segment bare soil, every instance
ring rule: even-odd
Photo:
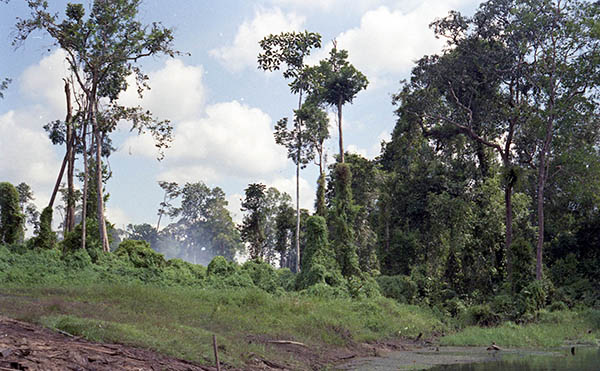
[[[63,370],[166,370],[174,371],[194,370],[213,370],[213,368],[196,365],[186,361],[167,357],[147,350],[116,344],[93,343],[80,338],[54,332],[45,328],[6,318],[0,316],[0,370],[42,370],[46,371]]]

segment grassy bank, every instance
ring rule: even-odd
[[[494,342],[501,347],[522,348],[554,348],[571,344],[600,345],[600,310],[586,309],[579,310],[566,310],[551,312],[544,310],[537,312],[536,322],[519,325],[512,322],[506,322],[496,327],[485,327],[469,326],[453,334],[443,337],[440,341],[442,345],[465,346],[487,346]]]
[[[257,289],[236,289],[226,290],[175,288],[167,289],[145,285],[91,285],[65,287],[47,286],[41,287],[31,286],[18,288],[0,289],[0,314],[40,324],[97,341],[123,343],[152,349],[173,356],[206,364],[212,363],[211,335],[216,334],[221,346],[221,357],[228,364],[241,367],[251,354],[302,368],[303,359],[294,359],[293,354],[280,353],[276,347],[264,345],[266,340],[291,340],[305,343],[309,348],[323,350],[349,346],[355,343],[407,336],[415,336],[420,332],[427,334],[443,330],[444,326],[431,312],[414,306],[400,305],[389,299],[382,298],[361,300],[331,299],[293,295],[276,296]]]
[[[476,306],[464,309],[461,315],[452,318],[446,310],[406,304],[378,295],[365,295],[360,286],[346,287],[331,287],[322,283],[296,292],[294,288],[295,276],[288,270],[275,270],[266,263],[250,262],[240,265],[217,258],[206,268],[177,260],[166,261],[162,256],[143,246],[136,246],[109,254],[80,251],[65,255],[57,250],[32,250],[0,246],[0,315],[36,323],[95,341],[120,343],[147,348],[172,356],[204,364],[212,364],[212,334],[218,337],[221,360],[234,367],[244,368],[251,359],[259,358],[277,362],[290,368],[305,369],[316,363],[323,365],[337,360],[330,354],[353,353],[359,343],[420,338],[448,334],[440,339],[442,345],[476,345],[487,346],[493,342],[504,347],[550,348],[573,342],[597,343],[600,333],[600,311],[591,309],[534,312],[532,323],[520,325],[507,321],[495,327],[474,327],[467,324],[479,323],[488,316],[498,318],[495,314]],[[273,344],[277,340],[295,341],[307,345],[296,349]]]

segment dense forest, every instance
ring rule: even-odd
[[[400,82],[389,106],[397,118],[390,141],[382,143],[380,155],[372,160],[347,151],[344,146],[343,107],[360,103],[360,92],[368,87],[368,78],[350,63],[348,53],[333,43],[327,57],[313,66],[305,61],[312,51],[322,47],[321,36],[314,32],[289,32],[264,37],[257,60],[259,70],[281,72],[299,104],[275,125],[274,140],[284,146],[298,173],[313,162],[320,168],[314,210],[299,209],[299,185],[295,197],[250,180],[242,200],[243,222],[236,226],[228,209],[224,190],[207,186],[201,178],[195,183],[158,182],[165,195],[158,203],[156,224],[129,225],[125,231],[114,228],[104,215],[109,193],[104,184],[113,175],[105,163],[113,151],[111,136],[120,120],[130,122],[133,130],[152,134],[159,151],[170,146],[173,126],[140,107],[121,106],[117,98],[127,87],[126,77],[134,75],[142,96],[148,79],[138,62],[150,56],[177,56],[172,30],[157,23],[145,26],[136,19],[140,0],[94,1],[88,15],[81,4],[69,4],[63,16],[50,14],[44,1],[27,1],[32,14],[16,22],[15,46],[23,44],[35,32],[47,33],[66,54],[71,74],[63,80],[67,116],[44,126],[51,141],[64,149],[64,158],[49,205],[40,211],[34,206],[32,189],[26,184],[0,183],[0,242],[3,256],[51,250],[66,260],[102,264],[123,257],[137,267],[153,267],[156,277],[178,269],[220,285],[262,285],[269,292],[308,290],[323,295],[351,297],[387,296],[403,303],[437,306],[453,316],[473,307],[484,325],[503,319],[525,321],[541,308],[600,307],[600,6],[597,1],[487,0],[472,17],[453,12],[431,24],[432,31],[447,42],[441,54],[424,56],[416,62],[409,80]],[[337,131],[340,147],[333,163],[325,161],[324,146],[333,126]],[[0,81],[0,92],[11,87],[8,77]],[[234,262],[237,256],[250,260],[242,268]],[[57,232],[51,226],[58,212],[61,216]],[[188,263],[208,265],[208,273]],[[32,228],[33,237],[25,239],[25,228]],[[0,274],[0,279],[9,282],[13,276]],[[264,272],[273,278],[265,287]],[[157,252],[168,258],[181,258],[167,263]]]

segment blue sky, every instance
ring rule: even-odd
[[[349,51],[349,60],[370,79],[369,89],[358,94],[353,105],[344,107],[344,140],[347,150],[372,158],[379,154],[380,142],[389,138],[395,122],[390,96],[399,89],[401,80],[408,78],[414,61],[424,55],[440,52],[444,40],[436,40],[427,24],[453,9],[470,15],[479,4],[477,0],[353,0],[273,0],[251,1],[223,0],[147,0],[142,3],[139,15],[144,22],[158,21],[175,30],[175,47],[192,55],[175,58],[150,58],[142,62],[143,69],[150,77],[151,89],[140,102],[132,91],[124,92],[119,99],[126,104],[140,104],[154,112],[159,118],[170,119],[174,126],[175,141],[162,162],[158,162],[152,142],[148,137],[132,134],[124,122],[113,137],[118,151],[108,159],[114,177],[106,185],[111,197],[107,205],[107,216],[122,229],[127,223],[156,223],[156,211],[162,196],[157,180],[184,182],[202,181],[211,186],[221,186],[227,194],[234,219],[240,220],[239,204],[245,187],[250,183],[262,182],[295,196],[294,165],[287,157],[284,149],[274,143],[272,132],[273,126],[280,117],[290,116],[298,98],[289,93],[286,81],[277,73],[262,72],[256,68],[257,42],[269,33],[309,30],[323,35],[323,48],[315,52],[310,61],[314,63],[326,56],[333,39],[337,39],[338,47]],[[40,33],[33,34],[18,50],[11,45],[16,17],[26,17],[28,12],[23,0],[12,0],[7,4],[0,4],[0,77],[11,77],[13,81],[0,104],[0,181],[26,182],[33,187],[39,207],[47,204],[65,149],[52,146],[41,128],[46,122],[64,118],[65,112],[61,79],[66,73],[64,57],[48,37]],[[301,206],[312,209],[318,168],[310,165],[301,172]],[[332,137],[327,146],[330,159],[336,153],[337,131],[332,131]],[[49,0],[53,10],[63,12],[67,1]]]

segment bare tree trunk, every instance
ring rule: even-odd
[[[96,116],[96,109],[94,109],[92,118],[96,147],[96,177],[97,199],[97,213],[99,233],[101,241],[102,250],[105,252],[109,252],[110,250],[108,242],[108,238],[105,221],[104,212],[103,190],[102,171],[102,139]]]
[[[540,155],[538,174],[537,199],[538,225],[538,237],[536,249],[536,279],[541,281],[542,277],[544,233],[544,194],[547,177],[548,156],[552,138],[552,133],[554,121],[554,117],[552,113],[546,127],[546,134],[543,146]],[[554,106],[553,98],[551,98],[551,106]]]
[[[71,94],[69,82],[65,80],[65,93],[67,97],[67,118],[66,122],[67,148],[67,200],[65,222],[65,233],[73,231],[75,222],[75,215],[74,184],[73,180],[74,174],[74,169],[75,153],[74,149],[75,141],[75,136],[74,125],[72,115]]]
[[[513,237],[513,230],[512,226],[513,222],[512,203],[512,184],[507,184],[505,187],[505,226],[505,251],[507,262],[509,280],[512,275],[512,262],[510,248],[512,243]]]
[[[62,162],[60,170],[48,206],[52,208],[62,180],[64,173],[65,168],[68,161],[69,156],[70,142],[71,138],[68,129],[72,120],[72,109],[69,83],[65,81],[65,85],[64,88],[66,97],[67,111],[65,120],[65,124],[67,127],[67,137],[66,144],[67,150]]]
[[[298,145],[296,173],[296,234],[296,257],[295,272],[298,273],[300,272],[300,208],[299,201],[300,197],[299,182],[300,169],[301,151],[301,122],[297,119],[296,126],[297,124]],[[299,93],[299,98],[298,109],[301,109],[302,103],[302,89]]]
[[[340,98],[337,106],[338,114],[338,122],[339,138],[340,158],[340,162],[343,163],[345,162],[344,157],[343,133],[342,124],[342,98]]]
[[[84,175],[84,179],[82,201],[82,235],[81,248],[84,249],[86,248],[87,222],[87,209],[88,187],[88,182],[89,174],[87,152],[87,138],[88,116],[83,122],[82,137],[81,135],[83,153]]]

